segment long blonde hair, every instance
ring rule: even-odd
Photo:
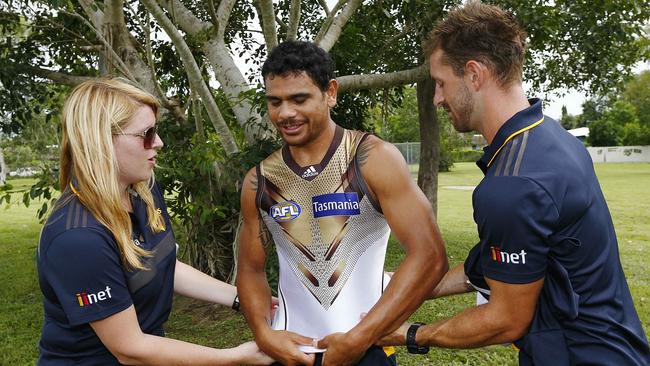
[[[145,269],[142,259],[152,254],[138,246],[132,240],[132,224],[128,213],[121,202],[123,194],[118,183],[119,170],[112,140],[112,134],[126,126],[140,107],[149,106],[157,116],[159,105],[155,97],[144,91],[118,79],[93,79],[76,86],[67,99],[63,109],[62,124],[62,135],[59,179],[62,191],[70,188],[85,207],[92,213],[94,217],[112,233],[117,243],[123,266],[128,270]],[[146,205],[149,225],[154,232],[165,231],[165,223],[160,211],[155,205],[151,192],[153,181],[153,174],[150,181],[134,184],[131,188],[136,191]]]

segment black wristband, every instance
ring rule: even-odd
[[[236,311],[239,311],[240,309],[240,304],[238,295],[237,293],[233,301],[231,308]]]
[[[406,336],[406,343],[408,352],[412,354],[425,354],[429,352],[429,346],[421,346],[416,343],[416,335],[418,328],[425,324],[421,323],[413,323],[407,331]]]

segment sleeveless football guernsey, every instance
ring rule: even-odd
[[[337,127],[332,143],[320,164],[301,167],[293,160],[287,145],[275,152],[257,166],[258,183],[257,206],[263,219],[273,238],[278,256],[280,270],[278,290],[279,304],[273,323],[273,329],[291,331],[312,338],[321,338],[334,332],[347,332],[359,322],[361,314],[368,312],[380,297],[386,284],[383,267],[390,230],[378,203],[372,199],[362,175],[357,158],[357,149],[368,134]],[[303,352],[320,352],[316,348],[301,346]]]

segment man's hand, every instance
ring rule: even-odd
[[[313,345],[313,339],[292,332],[286,331],[269,330],[264,332],[263,336],[258,335],[256,340],[259,347],[262,351],[277,361],[286,366],[305,365],[309,366],[313,365],[315,358],[314,354],[306,354],[300,351],[298,345]]]
[[[391,333],[381,338],[376,344],[378,346],[401,346],[406,344],[406,334],[411,323],[405,322],[397,329]]]
[[[323,357],[323,366],[339,366],[354,365],[365,353],[368,347],[358,344],[350,337],[348,333],[333,333],[320,340],[317,347],[318,348],[327,350]]]

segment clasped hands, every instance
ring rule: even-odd
[[[315,355],[302,352],[298,346],[310,346],[326,350],[323,356],[322,366],[344,366],[356,364],[372,345],[367,340],[348,333],[333,333],[320,340],[303,336],[293,332],[269,329],[257,339],[258,346],[268,355],[285,366],[313,365],[315,361]],[[395,331],[379,340],[376,345],[380,346],[404,344],[406,331],[409,324],[405,323]]]

